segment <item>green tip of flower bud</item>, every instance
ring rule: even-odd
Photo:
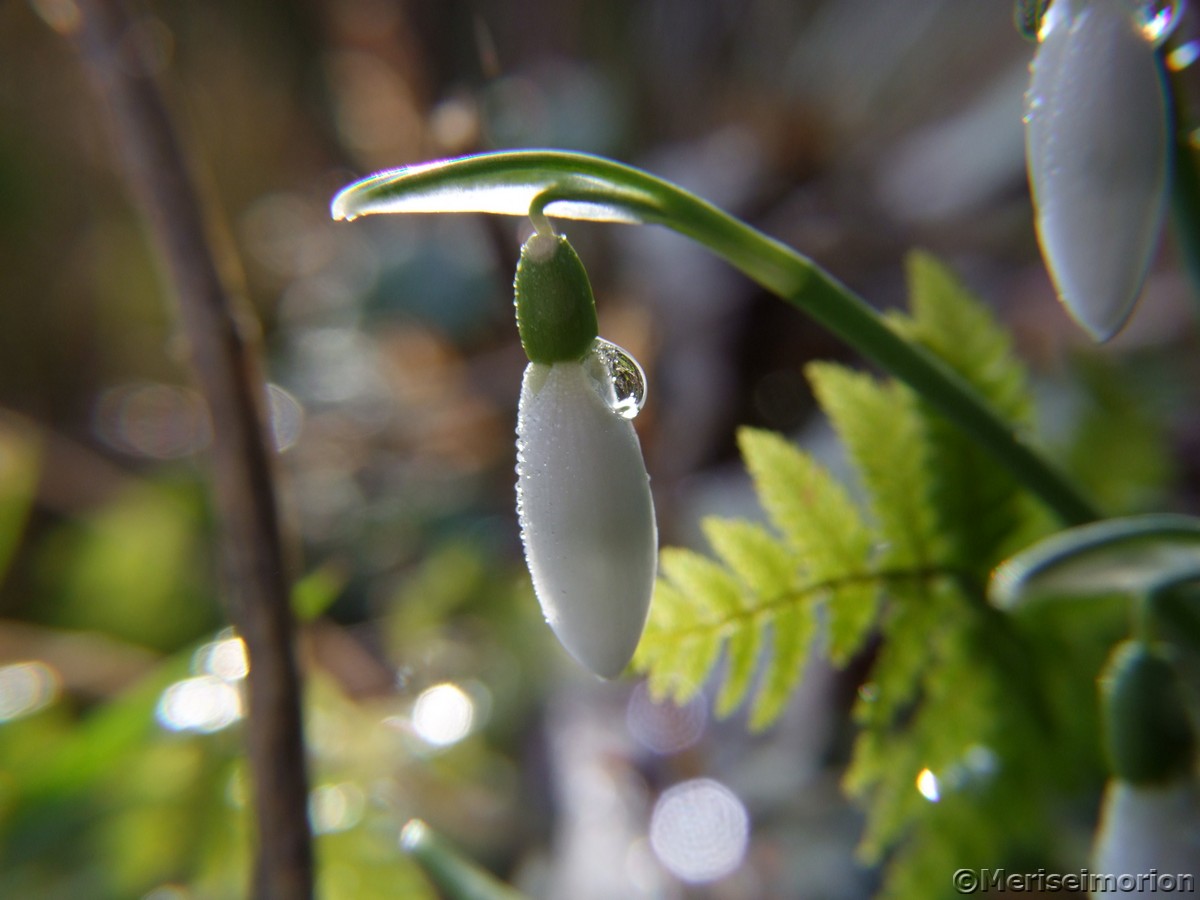
[[[522,247],[514,281],[516,316],[522,345],[530,362],[549,364],[582,359],[599,333],[594,299],[586,272],[579,258],[564,236],[539,232],[531,236]]]
[[[1127,641],[1116,648],[1101,679],[1101,687],[1104,735],[1109,762],[1116,777],[1127,782],[1141,785],[1167,782],[1191,770],[1195,747],[1195,739],[1173,666],[1160,652],[1139,641]]]

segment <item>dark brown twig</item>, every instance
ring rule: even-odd
[[[307,816],[307,788],[298,676],[292,643],[294,629],[289,604],[289,583],[263,415],[264,383],[257,355],[257,328],[250,317],[237,314],[225,267],[221,267],[184,150],[171,123],[162,94],[140,56],[137,25],[119,0],[77,0],[82,16],[75,34],[93,80],[111,112],[116,147],[124,162],[128,183],[152,233],[174,289],[196,379],[210,407],[214,436],[211,464],[232,619],[247,646],[249,657],[249,714],[246,725],[258,843],[253,895],[264,900],[301,900],[312,896],[312,851]]]

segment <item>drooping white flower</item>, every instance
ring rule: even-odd
[[[610,372],[594,351],[581,362],[529,363],[524,376],[518,418],[518,509],[527,563],[547,622],[571,655],[602,678],[620,675],[632,656],[644,626],[655,575],[656,527],[648,477],[632,422],[615,411],[616,399]]]
[[[1112,772],[1093,849],[1093,872],[1108,876],[1135,876],[1153,872],[1176,874],[1200,873],[1200,793],[1193,773],[1196,743],[1189,714],[1168,648],[1133,639],[1117,645],[1100,679],[1102,717],[1106,752]],[[1105,880],[1093,894],[1130,893],[1129,885]],[[1138,892],[1156,892],[1157,885],[1143,884]]]
[[[1026,104],[1027,167],[1034,200],[1039,241],[1059,297],[1075,320],[1097,340],[1107,340],[1121,328],[1135,306],[1158,239],[1165,210],[1169,159],[1169,116],[1163,78],[1154,48],[1128,0],[1053,0],[1042,21]]]
[[[1112,780],[1106,790],[1101,822],[1093,852],[1091,871],[1105,875],[1136,875],[1154,872],[1173,875],[1200,874],[1200,791],[1192,778],[1185,777],[1162,785],[1138,785],[1122,780]],[[1107,883],[1102,881],[1095,895],[1118,894],[1129,895],[1130,891],[1114,883],[1112,891],[1103,890]]]
[[[567,651],[578,661],[602,678],[616,678],[631,660],[646,620],[656,570],[657,532],[649,482],[636,432],[614,381],[614,346],[596,339],[594,305],[580,262],[564,239],[553,235],[535,235],[523,248],[516,281],[518,319],[523,345],[531,360],[524,374],[517,423],[518,510],[527,564],[545,618]]]

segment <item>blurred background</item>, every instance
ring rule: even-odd
[[[141,3],[136,34],[164,80],[175,114],[242,264],[246,296],[261,322],[287,526],[296,543],[313,788],[311,799],[323,898],[435,897],[397,847],[400,827],[417,815],[531,896],[554,898],[850,898],[870,895],[878,875],[854,861],[860,818],[839,794],[854,678],[817,662],[782,724],[752,737],[739,717],[711,722],[706,698],[680,708],[655,704],[636,680],[602,684],[572,665],[543,624],[522,564],[514,504],[514,412],[524,360],[512,321],[510,285],[524,221],[466,216],[329,220],[328,201],[341,186],[378,169],[482,150],[556,146],[608,155],[677,181],[807,254],[881,309],[904,302],[903,255],[920,246],[947,260],[1011,328],[1036,377],[1047,444],[1112,511],[1200,510],[1200,428],[1194,306],[1186,273],[1166,240],[1131,327],[1104,349],[1091,347],[1058,306],[1037,252],[1023,159],[1022,98],[1033,48],[1015,29],[1011,4],[936,0],[341,0]],[[190,382],[173,303],[114,161],[107,121],[70,42],[74,0],[9,0],[0,6],[0,897],[180,899],[240,896],[246,877],[240,640],[225,628],[206,483],[207,412]],[[593,277],[603,334],[636,355],[649,375],[649,400],[638,420],[665,543],[702,548],[697,521],[708,513],[760,516],[733,445],[737,424],[780,429],[828,459],[836,453],[801,371],[811,358],[850,358],[835,340],[683,238],[653,228],[563,223]]]

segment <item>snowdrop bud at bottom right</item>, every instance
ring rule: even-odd
[[[1117,778],[1109,782],[1104,801],[1101,822],[1093,852],[1091,871],[1105,875],[1139,875],[1154,872],[1172,876],[1190,874],[1200,877],[1200,792],[1194,779],[1187,777],[1160,785],[1135,785]],[[1129,896],[1129,889],[1122,891],[1118,882],[1112,891],[1096,890],[1093,895],[1121,894]]]
[[[1052,0],[1042,22],[1025,108],[1027,162],[1041,250],[1060,298],[1072,317],[1098,342],[1117,334],[1133,310],[1158,240],[1165,211],[1169,153],[1169,118],[1164,80],[1154,47],[1136,18],[1136,5],[1128,0]]]

